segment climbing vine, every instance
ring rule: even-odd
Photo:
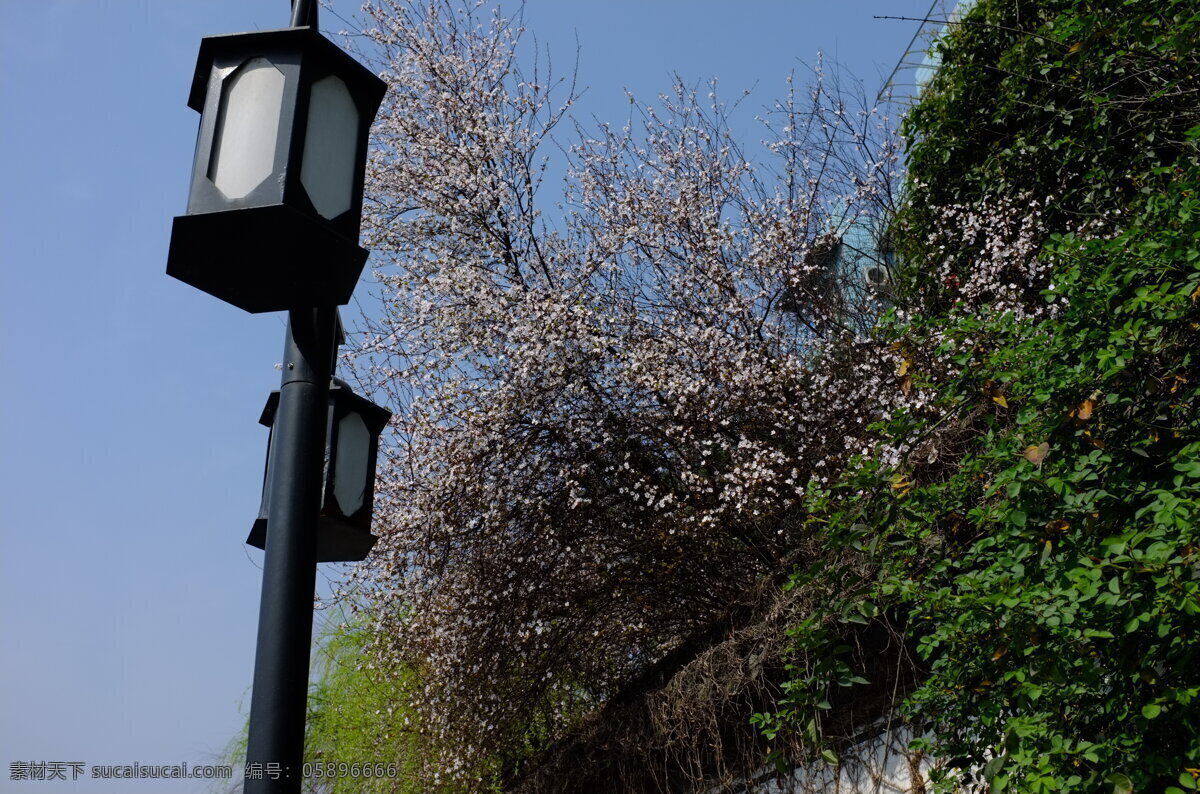
[[[754,717],[767,736],[799,732],[834,761],[840,748],[820,731],[837,700],[868,683],[862,658],[847,642],[854,624],[884,623],[910,648],[916,685],[891,704],[921,732],[913,748],[939,760],[931,775],[945,790],[977,781],[996,791],[1195,790],[1200,771],[1200,419],[1200,372],[1194,359],[1200,338],[1200,47],[1200,19],[1193,2],[1059,2],[980,2],[940,44],[941,67],[906,122],[910,188],[896,232],[904,253],[897,307],[876,330],[902,354],[895,387],[930,395],[919,409],[901,407],[870,427],[876,450],[853,461],[834,484],[806,504],[831,553],[851,553],[867,573],[853,586],[833,581],[819,558],[798,570],[788,586],[827,593],[809,617],[791,628],[795,660],[778,709]]]

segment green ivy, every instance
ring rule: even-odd
[[[901,346],[952,356],[959,374],[940,380],[914,373],[914,387],[933,391],[940,416],[962,428],[956,448],[939,451],[954,464],[940,468],[909,461],[893,471],[860,459],[835,483],[809,500],[812,529],[824,536],[829,556],[852,555],[870,580],[846,584],[824,559],[795,573],[789,586],[809,589],[820,608],[791,630],[796,660],[777,709],[753,718],[770,740],[788,730],[815,748],[825,748],[820,729],[833,692],[869,683],[847,642],[853,623],[884,620],[901,632],[920,662],[920,685],[897,708],[924,732],[915,745],[943,761],[935,781],[946,790],[978,776],[996,791],[1180,791],[1196,789],[1200,768],[1200,454],[1200,242],[1200,18],[1194,2],[984,0],[943,40],[941,68],[907,122],[912,188],[899,227],[908,268],[902,284],[909,295],[923,295],[925,313],[904,323],[890,317],[878,331]],[[1019,319],[1010,313],[962,315],[951,292],[921,268],[936,206],[986,203],[999,196],[1051,196],[1047,228],[1069,229],[1107,214],[1109,231],[1098,239],[1062,232],[1046,237],[1041,254],[1054,268],[1043,297],[1064,307],[1049,319]],[[918,439],[934,430],[923,416],[903,413],[873,428],[880,438]],[[976,252],[963,250],[955,261],[965,274]]]

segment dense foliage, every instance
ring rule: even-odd
[[[928,411],[900,411],[871,429],[901,454],[865,456],[809,508],[832,548],[852,549],[870,571],[854,586],[831,587],[821,565],[797,573],[791,586],[835,593],[793,632],[798,661],[781,711],[756,718],[770,735],[807,725],[815,744],[830,691],[864,682],[845,630],[856,622],[888,623],[913,651],[922,680],[903,704],[903,713],[928,733],[917,745],[943,760],[935,775],[948,787],[981,778],[999,791],[1195,789],[1200,765],[1200,432],[1197,354],[1200,288],[1200,20],[1194,2],[982,2],[941,43],[942,67],[908,119],[910,194],[899,226],[906,254],[903,281],[910,302],[879,329],[906,355],[900,376],[936,396]]]
[[[381,473],[380,552],[351,580],[367,600],[348,668],[331,674],[315,714],[313,747],[328,755],[381,731],[414,790],[561,790],[695,790],[818,759],[849,767],[855,744],[876,720],[906,719],[917,733],[913,757],[936,759],[932,774],[946,789],[978,783],[1017,791],[1194,789],[1200,776],[1200,418],[1200,371],[1193,360],[1200,336],[1200,16],[1186,0],[982,0],[940,43],[941,66],[906,120],[909,177],[902,208],[888,235],[900,250],[885,317],[867,332],[881,298],[829,267],[832,242],[862,215],[890,218],[896,150],[879,112],[851,107],[821,76],[807,99],[792,92],[769,113],[767,151],[752,158],[729,136],[724,107],[680,85],[652,106],[634,103],[641,127],[579,131],[564,217],[551,225],[540,214],[540,151],[572,100],[550,101],[551,78],[518,69],[518,23],[445,3],[376,2],[365,34],[391,84],[370,169],[370,243],[380,254],[383,310],[356,357],[362,380],[397,408],[396,438]]]

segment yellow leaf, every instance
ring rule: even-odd
[[[1200,298],[1200,286],[1199,286],[1191,293],[1190,298],[1193,303],[1197,302]]]
[[[912,379],[911,375],[905,375],[900,384],[900,388],[903,394],[907,396],[911,392],[912,386]]]
[[[1001,645],[995,652],[992,656],[992,660],[997,660],[1001,658],[1007,654],[1009,649],[1006,645]]]
[[[991,397],[994,402],[1002,407],[1007,408],[1008,404],[1006,399],[1003,394],[996,394]]]
[[[904,358],[898,366],[897,373],[898,376],[902,376],[906,375],[909,371],[910,367],[910,359]]]
[[[1075,409],[1076,417],[1081,421],[1086,421],[1091,418],[1094,409],[1095,403],[1092,399],[1086,399]]]
[[[1047,526],[1048,531],[1057,533],[1064,532],[1070,528],[1070,523],[1063,519],[1057,519],[1050,522]]]
[[[1077,42],[1068,49],[1067,54],[1072,54],[1077,52],[1081,50],[1083,46],[1082,42]]]
[[[1031,445],[1027,447],[1023,454],[1024,458],[1036,466],[1040,466],[1048,454],[1050,447],[1047,441],[1037,445]]]

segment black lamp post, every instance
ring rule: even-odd
[[[339,323],[336,307],[348,302],[368,253],[358,245],[368,130],[384,93],[384,83],[318,33],[315,0],[293,0],[292,29],[203,38],[188,105],[202,114],[186,214],[174,219],[167,273],[249,312],[289,311],[281,386],[263,416],[272,431],[264,506],[252,536],[265,551],[244,791],[250,794],[300,792],[316,562],[320,559],[362,559],[375,539],[369,533],[376,441],[390,414],[351,393],[344,383],[330,389]]]

